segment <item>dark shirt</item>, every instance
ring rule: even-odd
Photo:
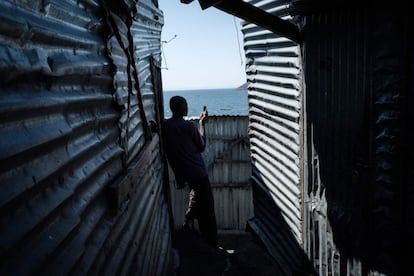
[[[174,172],[177,183],[181,184],[185,182],[195,182],[208,175],[208,172],[201,154],[205,148],[205,138],[200,133],[196,122],[184,120],[183,118],[171,118],[164,121],[162,128],[164,145],[169,163]]]

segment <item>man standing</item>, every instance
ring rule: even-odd
[[[190,188],[189,205],[185,215],[186,220],[183,227],[189,227],[189,224],[197,217],[201,234],[205,241],[213,247],[217,247],[217,228],[214,207],[214,201],[208,175],[207,169],[201,154],[205,148],[205,141],[203,120],[206,118],[206,110],[201,113],[198,124],[194,122],[186,120],[182,117],[187,116],[188,106],[185,98],[179,96],[175,96],[170,99],[170,108],[172,112],[172,117],[164,121],[162,128],[162,133],[165,150],[168,161],[174,173],[178,186],[182,186],[187,182]]]

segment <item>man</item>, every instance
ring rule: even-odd
[[[216,220],[214,210],[214,201],[211,188],[209,181],[207,169],[201,154],[205,148],[205,141],[203,120],[206,118],[206,110],[201,113],[198,123],[186,120],[182,117],[187,116],[188,106],[186,101],[183,97],[175,96],[170,99],[170,108],[172,112],[172,117],[164,121],[162,128],[162,133],[164,146],[168,161],[174,173],[178,186],[182,186],[187,182],[190,188],[189,203],[185,217],[186,219],[183,227],[188,228],[191,222],[197,217],[201,234],[205,241],[213,247],[217,247],[217,231]]]

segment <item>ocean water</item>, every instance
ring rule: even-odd
[[[209,116],[210,115],[248,115],[248,109],[247,90],[243,89],[199,89],[197,90],[170,90],[164,91],[164,113],[166,118],[170,118],[172,114],[169,105],[170,98],[176,95],[182,96],[187,100],[188,106],[188,117],[198,117],[202,111],[203,106],[207,106]]]

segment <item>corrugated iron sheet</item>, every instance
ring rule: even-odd
[[[323,184],[326,179],[326,173],[331,175],[345,171],[334,166],[346,166],[356,136],[351,137],[358,127],[354,121],[362,122],[361,109],[366,103],[366,95],[360,90],[366,88],[367,81],[361,73],[365,71],[367,61],[364,57],[365,46],[362,37],[363,30],[354,29],[344,41],[336,41],[331,37],[334,33],[342,37],[344,30],[349,31],[361,18],[344,12],[343,14],[329,14],[329,18],[321,18],[314,16],[307,18],[306,23],[303,49],[291,41],[245,23],[244,30],[249,85],[250,129],[253,169],[254,189],[255,217],[252,221],[252,227],[262,238],[268,248],[289,275],[292,270],[303,269],[301,261],[304,257],[301,251],[305,251],[320,275],[329,275],[339,273],[361,273],[362,266],[359,261],[342,259],[334,241],[334,235],[329,221],[327,204]],[[256,5],[287,20],[286,3],[277,1],[258,1]],[[335,183],[337,199],[329,205],[331,213],[345,193],[353,193],[348,184],[340,185],[337,181],[346,181],[344,176],[335,175]],[[303,61],[306,62],[306,89],[301,85],[302,79]],[[331,160],[324,159],[324,165],[319,164],[318,154],[328,154]],[[302,142],[304,132],[312,142],[306,145]],[[360,63],[350,63],[350,54],[355,55]],[[325,27],[312,29],[313,22]],[[347,91],[351,89],[362,92],[355,95]],[[296,247],[288,232],[292,233],[297,242]],[[301,57],[301,51],[305,53],[305,61]],[[302,111],[306,99],[306,112]],[[277,215],[278,211],[282,214],[283,220]],[[313,189],[313,193],[302,193]],[[287,233],[277,229],[288,229]],[[341,186],[348,191],[337,189]],[[351,206],[356,201],[348,201]],[[312,155],[305,156],[306,151]],[[301,168],[307,170],[305,175]],[[333,59],[339,63],[333,64]],[[358,209],[358,204],[352,208]],[[304,168],[307,163],[310,167]]]
[[[255,218],[250,221],[251,226],[259,235],[272,254],[281,265],[287,275],[300,266],[303,257],[299,247],[302,243],[301,188],[301,149],[303,145],[301,136],[302,88],[301,83],[302,79],[300,47],[294,42],[249,23],[245,22],[242,28],[244,36],[244,45],[246,57],[246,70],[248,82],[249,110],[249,132],[253,171],[254,190],[254,202]],[[258,7],[287,20],[289,19],[283,1],[247,1]]]
[[[400,261],[402,252],[401,243],[412,246],[402,234],[408,227],[402,219],[403,214],[411,215],[401,202],[408,199],[410,195],[402,196],[400,192],[403,185],[400,176],[404,174],[401,165],[402,125],[404,109],[401,105],[401,100],[407,93],[405,85],[409,60],[407,56],[407,18],[392,8],[386,12],[375,4],[371,8],[359,9],[349,7],[316,13],[306,18],[305,32],[307,114],[309,175],[306,189],[308,193],[304,212],[307,232],[306,247],[320,275],[327,275],[334,273],[362,275],[399,274],[410,266],[409,262]]]
[[[249,179],[251,174],[250,155],[248,139],[247,133],[248,129],[248,116],[210,116],[205,126],[205,130],[207,139],[207,145],[203,156],[209,171],[209,177],[214,196],[217,225],[219,229],[245,230],[247,220],[253,216],[252,193]],[[180,227],[184,220],[184,216],[188,203],[188,188],[177,190],[174,186],[174,176],[170,169],[170,181],[174,219],[174,223],[175,227]]]
[[[367,45],[367,21],[361,12],[343,10],[317,14],[308,18],[305,30],[306,44],[307,114],[309,172],[308,185],[309,204],[305,206],[307,217],[306,228],[311,236],[306,238],[306,247],[320,275],[325,275],[347,271],[362,275],[362,264],[358,261],[348,261],[339,252],[347,252],[356,258],[363,251],[364,219],[364,195],[367,191],[366,172],[370,147],[367,141],[369,118],[368,108],[371,100],[369,85],[369,63]],[[357,159],[361,166],[354,163]]]
[[[410,198],[400,194],[403,185],[401,163],[402,123],[405,115],[400,99],[406,95],[405,86],[409,59],[407,55],[408,19],[393,8],[388,15],[383,7],[376,7],[376,3],[368,8],[355,8],[344,5],[339,9],[334,4],[307,6],[311,1],[290,1],[296,4],[303,16],[297,19],[303,35],[303,45],[301,50],[286,39],[278,37],[248,23],[244,23],[245,45],[249,85],[250,127],[250,137],[253,167],[255,217],[250,224],[288,275],[294,270],[302,268],[300,251],[304,250],[319,275],[379,275],[383,272],[399,274],[407,264],[396,261],[402,252],[400,247],[404,225],[403,216],[411,217],[410,212],[403,209],[400,200]],[[287,7],[283,1],[250,1],[256,5],[289,20],[283,12]],[[300,85],[302,68],[304,72],[304,86]],[[274,55],[284,61],[275,61]],[[257,60],[263,60],[262,64],[256,65]]]
[[[124,2],[112,6],[104,1],[0,1],[0,90],[0,275],[64,274],[83,275],[89,274],[112,275],[116,274],[149,275],[161,275],[166,273],[169,263],[171,245],[168,208],[164,197],[161,160],[158,147],[158,138],[144,127],[149,120],[155,120],[155,90],[149,64],[160,59],[159,41],[163,20],[162,12],[156,7],[156,1]],[[147,167],[144,174],[135,171],[142,161]],[[108,197],[120,199],[114,209]],[[120,191],[121,183],[127,182],[130,188]]]

